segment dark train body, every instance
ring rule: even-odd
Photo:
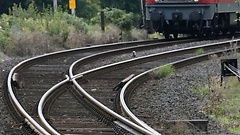
[[[167,39],[171,33],[176,38],[178,34],[189,34],[194,36],[197,35],[206,35],[223,33],[224,34],[229,32],[234,33],[239,27],[239,15],[238,11],[240,11],[240,3],[234,0],[146,0],[145,7],[145,25],[149,33],[155,32],[159,32],[164,34]]]

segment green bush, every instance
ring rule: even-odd
[[[105,24],[111,24],[111,23],[118,26],[121,30],[126,31],[130,31],[133,25],[133,13],[126,13],[126,11],[120,9],[114,8],[105,8],[104,10]],[[100,23],[100,12],[97,16],[91,19],[91,23],[93,24]]]
[[[87,27],[89,27],[87,23],[85,22],[83,18],[80,18],[69,14],[65,12],[63,14],[63,19],[67,21],[67,25],[68,24],[72,26],[77,30],[84,32],[88,32],[89,28]]]
[[[20,5],[14,4],[13,7],[9,9],[9,14],[15,16],[15,17],[24,18],[38,18],[39,16],[37,8],[34,6],[34,2],[33,1],[30,5],[29,3],[28,9],[26,10],[21,7],[21,3]]]
[[[10,53],[11,52],[13,47],[10,36],[8,34],[8,32],[7,34],[4,30],[3,31],[1,27],[0,30],[0,50],[4,53]]]

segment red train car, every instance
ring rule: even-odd
[[[239,27],[239,15],[238,11],[240,11],[240,3],[234,0],[146,0],[145,7],[145,24],[147,28],[149,33],[154,32],[159,32],[164,34],[166,38],[170,38],[169,37],[171,33],[176,39],[179,34],[190,34],[194,36],[197,35],[204,35],[217,34],[221,33],[225,34],[229,32],[234,33]]]

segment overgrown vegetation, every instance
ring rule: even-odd
[[[165,65],[161,67],[156,70],[154,70],[152,74],[153,78],[158,79],[163,78],[169,76],[173,74],[175,70],[173,66],[174,65]]]
[[[212,118],[221,123],[221,125],[230,131],[240,134],[240,120],[239,122],[240,114],[239,108],[240,104],[240,85],[239,81],[237,77],[229,77],[225,78],[223,82],[221,84],[221,76],[216,76],[209,75],[208,81],[207,84],[196,89],[191,89],[191,91],[202,96],[201,97],[200,103],[202,104],[203,113],[204,112]],[[218,63],[215,58],[211,60],[216,64]]]
[[[5,14],[2,14],[0,20],[0,48],[2,52],[10,56],[26,56],[37,55],[54,51],[71,48],[80,47],[87,45],[110,43],[122,41],[133,40],[146,39],[146,32],[142,30],[138,30],[133,27],[132,22],[133,14],[117,9],[111,9],[109,8],[105,9],[106,19],[106,27],[104,32],[101,30],[99,21],[99,15],[95,16],[91,19],[81,18],[71,15],[64,11],[59,7],[57,12],[52,11],[51,7],[44,8],[42,12],[39,12],[34,3],[31,3],[26,10],[19,5],[14,4],[12,8],[9,9],[9,15]],[[120,40],[120,32],[123,37],[122,36]]]

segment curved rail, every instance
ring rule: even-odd
[[[8,76],[7,83],[8,89],[10,96],[10,101],[11,99],[14,106],[14,107],[23,117],[24,115],[25,120],[28,121],[32,128],[36,130],[42,134],[50,134],[38,124],[23,108],[19,102],[14,94],[11,82],[13,77],[14,73],[20,72],[23,69],[30,66],[35,64],[36,63],[44,60],[48,58],[53,58],[62,57],[68,55],[77,53],[81,52],[92,51],[97,51],[102,50],[108,48],[117,48],[125,46],[129,46],[129,44],[134,44],[132,43],[116,43],[118,44],[106,45],[102,45],[75,49],[73,49],[65,51],[61,51],[53,53],[51,53],[35,57],[28,59],[20,63],[13,68],[12,69],[9,74]],[[71,76],[72,81],[75,82],[76,82],[74,77],[79,78],[75,76]],[[149,133],[147,130],[146,133]],[[81,89],[81,87],[78,88]],[[141,43],[136,43],[139,44]],[[75,85],[77,85],[76,83]],[[119,46],[120,45],[122,46]],[[144,129],[143,130],[144,132]]]
[[[134,91],[131,88],[135,86],[134,84],[138,84],[144,80],[146,80],[150,78],[150,76],[149,74],[153,71],[162,67],[162,66],[155,68],[142,73],[136,76],[126,83],[122,89],[120,93],[120,102],[122,110],[125,114],[126,115],[135,122],[143,127],[147,126],[146,125],[146,123],[145,123],[136,117],[130,110],[127,105],[125,101],[125,96],[127,91]],[[235,49],[240,49],[240,47],[236,47],[238,48],[227,49],[215,52],[213,52],[196,56],[181,60],[164,65],[163,66],[169,65],[173,65],[176,68],[180,68],[186,66],[184,65],[188,65],[196,63],[196,61],[199,62],[209,59],[209,56],[215,54],[219,56],[220,55],[225,52],[229,52]]]
[[[135,58],[119,62],[107,65],[101,67],[86,71],[82,73],[80,73],[84,76],[91,76],[96,72],[100,70],[102,70],[102,72],[107,72],[108,70],[109,69],[105,67],[113,67],[118,69],[123,68],[127,65],[127,66],[134,65],[145,62],[146,61],[151,61],[165,58],[170,57],[176,55],[180,55],[185,54],[189,52],[192,53],[197,50],[201,48],[205,50],[211,49],[216,48],[214,49],[219,49],[219,47],[225,48],[226,47],[231,47],[231,43],[233,42],[237,42],[240,40],[230,40],[232,41],[228,41],[216,43],[210,44],[200,45],[192,47],[189,47],[181,49],[174,50],[158,53],[140,57]],[[81,61],[85,60],[89,57],[88,56],[74,62],[70,67],[69,70],[70,78],[72,75],[72,77],[74,76],[73,73],[74,70]],[[97,54],[91,55],[95,57],[103,53],[101,53]],[[126,64],[123,64],[124,63]]]
[[[68,82],[69,82],[69,78],[68,78],[64,80],[54,86],[45,93],[40,100],[38,106],[38,114],[41,122],[48,131],[49,132],[52,134],[56,135],[60,135],[60,133],[55,130],[46,120],[43,114],[43,112],[42,112],[47,99],[52,93],[60,87]]]
[[[127,60],[123,62],[120,62],[112,64],[105,66],[100,67],[95,69],[90,70],[74,76],[73,71],[75,65],[83,59],[81,59],[77,61],[72,64],[69,70],[70,78],[74,78],[73,81],[76,86],[83,94],[83,95],[88,97],[89,95],[89,98],[92,98],[87,92],[83,90],[79,84],[74,80],[78,78],[75,78],[75,76],[82,75],[84,76],[95,72],[99,70],[106,70],[107,67],[117,67],[119,68],[124,65],[123,63],[127,64],[125,63],[140,63],[136,61],[144,61],[142,60],[143,58],[145,62],[147,58],[152,60],[158,58],[162,56],[167,57],[164,55],[176,55],[176,53],[185,53],[190,51],[194,52],[193,51],[200,48],[208,49],[206,48],[211,48],[219,46],[219,44],[225,46],[223,47],[231,45],[228,43],[234,42],[232,41],[226,41],[228,42],[213,43],[215,44],[207,45],[202,45],[195,47],[190,47],[186,49],[181,49],[173,51],[166,52],[158,54],[151,55],[137,58],[131,60]],[[139,124],[146,129],[154,134],[160,134],[153,129],[147,125],[143,122],[137,119],[136,117],[132,115],[131,117],[136,119],[137,124]],[[126,106],[123,102],[122,106],[123,106],[127,107]],[[235,43],[238,40],[234,40]],[[123,64],[123,65],[120,66],[120,64]],[[103,107],[102,107],[103,109],[105,108]]]
[[[36,122],[25,110],[19,102],[16,97],[13,90],[11,82],[12,82],[12,78],[14,74],[15,73],[19,72],[25,68],[30,67],[30,66],[35,64],[36,63],[44,60],[48,58],[53,58],[62,57],[68,55],[77,53],[81,52],[92,51],[98,51],[108,48],[106,49],[118,48],[127,46],[132,45],[137,45],[142,44],[160,42],[165,40],[148,40],[146,41],[139,41],[127,42],[117,43],[102,45],[97,45],[89,47],[80,48],[67,50],[68,51],[62,51],[46,54],[38,56],[25,60],[21,62],[11,69],[10,73],[8,75],[7,79],[7,83],[8,91],[10,95],[9,97],[14,107],[18,112],[18,113],[24,117],[26,122],[28,122],[29,125],[30,123],[30,127],[41,134],[48,135],[50,135],[50,133],[49,133]],[[50,127],[49,127],[50,129],[52,128]]]

